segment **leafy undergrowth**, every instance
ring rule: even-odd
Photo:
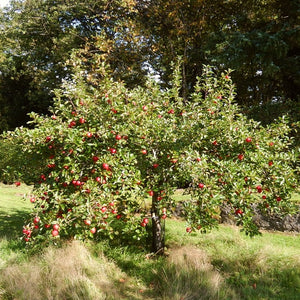
[[[299,234],[289,234],[264,232],[262,236],[250,238],[242,234],[237,227],[223,226],[205,235],[197,233],[186,234],[184,221],[167,219],[166,223],[167,235],[166,256],[153,258],[144,248],[113,246],[104,241],[100,243],[71,241],[61,248],[49,247],[32,256],[24,250],[24,243],[17,237],[21,230],[21,220],[28,210],[28,204],[22,201],[18,192],[13,187],[10,195],[4,197],[0,193],[0,212],[3,216],[8,215],[13,216],[11,221],[1,225],[0,238],[0,299],[94,299],[161,299],[165,300],[212,299],[277,299],[298,300],[300,293],[300,243]],[[18,208],[19,213],[13,214],[14,208]],[[5,188],[1,186],[1,191]]]

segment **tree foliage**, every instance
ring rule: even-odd
[[[133,22],[133,18],[135,14],[134,1],[127,0],[113,1],[80,1],[70,0],[66,1],[39,0],[35,1],[13,1],[8,9],[1,12],[0,16],[1,28],[0,38],[1,42],[0,75],[0,87],[1,115],[6,118],[1,130],[12,129],[21,124],[25,125],[28,119],[26,114],[32,111],[46,113],[53,97],[52,90],[60,85],[63,79],[70,77],[70,68],[66,63],[73,50],[89,47],[92,52],[100,52],[106,59],[106,63],[110,64],[114,77],[124,79],[129,85],[142,83],[144,77],[142,54],[142,42],[137,33]],[[13,117],[17,110],[18,118]]]
[[[280,210],[287,213],[291,206],[288,198],[298,184],[292,165],[296,158],[294,152],[290,149],[292,141],[288,136],[289,128],[284,120],[267,128],[243,116],[234,102],[235,92],[229,73],[224,73],[218,78],[211,67],[205,67],[201,78],[197,81],[190,101],[186,101],[180,94],[181,84],[180,70],[176,69],[171,89],[162,90],[158,84],[152,81],[147,82],[146,87],[130,89],[107,74],[105,64],[100,63],[98,54],[94,55],[89,73],[84,67],[81,54],[73,57],[74,76],[71,81],[66,81],[63,88],[56,90],[56,98],[49,117],[31,113],[35,129],[22,128],[7,134],[6,138],[22,144],[25,153],[37,153],[42,156],[41,167],[44,171],[39,177],[30,201],[34,203],[33,215],[23,230],[25,241],[35,244],[57,242],[59,238],[100,239],[106,237],[116,241],[134,242],[143,241],[149,234],[148,226],[152,226],[152,252],[164,252],[164,229],[161,222],[170,214],[174,189],[182,183],[188,184],[187,192],[192,196],[185,206],[188,233],[197,230],[205,232],[218,224],[221,204],[226,203],[231,206],[233,214],[249,235],[258,234],[258,229],[253,222],[252,217],[255,202],[266,213]],[[151,206],[144,202],[148,194],[151,198]]]

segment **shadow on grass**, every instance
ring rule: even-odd
[[[242,299],[257,300],[262,299],[295,300],[300,300],[300,271],[297,267],[293,268],[291,264],[282,265],[281,262],[274,264],[267,262],[263,263],[256,258],[257,253],[245,255],[241,250],[240,256],[232,260],[225,257],[217,259],[208,258],[203,250],[188,247],[173,254],[173,259],[171,262],[169,257],[159,257],[156,259],[146,259],[146,253],[143,254],[132,247],[125,248],[109,248],[104,251],[105,255],[111,258],[122,271],[141,280],[149,288],[144,294],[154,299],[178,300],[183,299],[195,300],[204,299]]]
[[[224,259],[219,259],[211,262],[222,274],[227,274],[226,279],[226,284],[239,295],[240,299],[251,300],[267,299],[282,300],[300,300],[300,270],[297,266],[293,267],[290,263],[285,265],[284,262],[280,262],[276,265],[261,264],[253,254],[252,258],[250,254],[247,258],[244,254],[241,254],[240,258],[236,258],[235,261]]]
[[[29,212],[22,210],[16,210],[6,213],[0,212],[0,239],[5,237],[8,239],[14,239],[19,237],[22,236],[22,229],[25,221],[28,217],[29,216]]]

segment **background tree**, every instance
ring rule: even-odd
[[[275,0],[261,1],[244,1],[242,5],[237,1],[187,1],[141,1],[140,11],[142,17],[145,33],[149,35],[151,43],[153,66],[161,76],[164,83],[169,84],[170,72],[166,66],[179,55],[184,58],[182,95],[189,95],[196,80],[196,76],[201,74],[201,64],[211,64],[222,70],[228,68],[235,69],[232,75],[237,88],[237,101],[246,108],[252,116],[266,123],[270,122],[280,115],[285,111],[295,120],[299,120],[299,97],[298,92],[300,80],[299,73],[299,27],[297,19],[297,12],[299,12],[299,1],[292,1],[284,2]]]
[[[143,52],[141,39],[137,36],[133,20],[136,13],[134,7],[135,2],[127,0],[113,1],[80,1],[70,0],[66,1],[39,0],[35,1],[12,1],[9,9],[0,12],[1,30],[0,34],[1,46],[0,72],[1,114],[6,120],[1,130],[13,128],[27,122],[26,114],[31,111],[47,113],[47,109],[52,102],[53,95],[51,91],[60,85],[62,81],[70,77],[70,69],[66,63],[73,49],[83,49],[90,46],[96,39],[101,39],[101,47],[91,49],[92,52],[99,52],[106,56],[107,64],[111,65],[114,78],[120,78],[126,81],[129,85],[143,83],[144,74],[142,54]],[[17,109],[17,117],[13,115]],[[15,88],[16,93],[12,93]]]

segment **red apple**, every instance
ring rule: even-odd
[[[192,232],[192,228],[191,227],[187,227],[186,230],[187,234],[188,233]]]
[[[144,218],[142,221],[143,223],[148,224],[149,222],[148,218]]]
[[[59,235],[59,234],[58,230],[52,230],[52,236],[55,237]]]
[[[53,227],[53,229],[58,231],[59,227],[60,228],[59,224],[54,224]]]
[[[240,161],[244,159],[244,155],[243,154],[239,154],[238,157],[238,158]]]
[[[121,140],[122,139],[121,135],[117,134],[115,137],[116,140]]]
[[[248,137],[244,140],[248,143],[252,142],[252,138],[250,137]]]
[[[30,200],[31,203],[33,203],[37,200],[33,197],[31,197]]]
[[[90,229],[90,232],[93,234],[95,234],[97,230],[96,229],[95,227],[94,227]]]
[[[198,186],[199,188],[203,189],[204,188],[204,184],[203,183],[199,183]]]
[[[96,162],[100,159],[96,156],[93,156],[92,159],[95,163]]]
[[[17,187],[21,185],[22,184],[18,181],[16,182],[15,183],[15,184]]]
[[[110,168],[108,164],[107,163],[103,163],[102,166],[103,169],[105,170],[109,170]]]
[[[112,154],[116,154],[117,152],[118,151],[114,148],[109,148],[109,150],[111,153]]]
[[[104,213],[106,212],[107,208],[108,207],[104,206],[101,208],[101,212]]]
[[[238,215],[242,215],[243,213],[244,212],[240,209],[236,209],[235,214]]]
[[[80,118],[79,121],[80,124],[84,124],[86,122],[84,118]]]
[[[146,149],[142,149],[141,152],[142,154],[146,155],[147,154],[147,150]]]
[[[33,221],[35,225],[36,224],[40,222],[40,218],[39,217],[35,217]]]
[[[261,193],[262,192],[262,188],[259,184],[256,188],[258,193]]]
[[[155,168],[155,169],[160,165],[156,163],[154,165],[153,163],[153,168]]]
[[[90,138],[93,136],[93,133],[91,132],[87,132],[86,135],[89,139]]]
[[[90,226],[91,224],[91,220],[87,219],[84,220],[85,225],[86,225]]]

